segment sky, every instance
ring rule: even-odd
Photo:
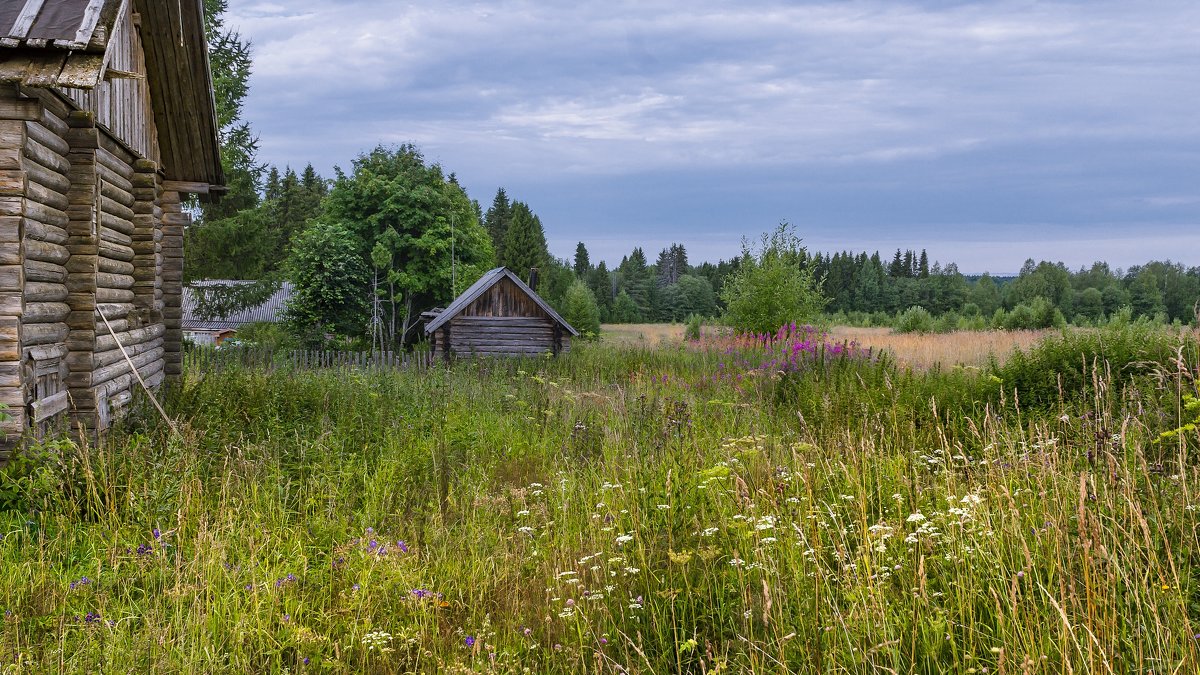
[[[553,255],[570,258],[578,240],[611,265],[640,244],[651,259],[673,242],[685,244],[692,262],[733,257],[751,239],[787,220],[812,251],[926,249],[931,259],[956,263],[963,272],[1015,273],[1026,258],[1062,261],[1074,269],[1100,259],[1121,268],[1159,258],[1200,266],[1200,3],[1189,1],[980,2],[876,0],[825,2],[665,0],[441,2],[416,3],[375,0],[230,0],[225,24],[253,43],[253,73],[243,115],[260,137],[259,160],[300,169],[309,162],[326,177],[378,144],[413,143],[487,208],[499,186],[539,214]]]

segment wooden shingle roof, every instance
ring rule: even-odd
[[[159,135],[162,168],[168,179],[219,187],[225,183],[220,157],[217,120],[204,24],[203,0],[0,0],[0,83],[40,88],[94,89],[108,77],[145,78],[150,88],[155,126]],[[118,20],[134,11],[145,57],[145,74],[115,71],[109,68]]]

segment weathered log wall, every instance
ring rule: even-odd
[[[164,309],[173,301],[177,337],[181,274],[175,274],[174,298],[162,278],[169,262],[182,273],[182,230],[188,219],[181,209],[179,193],[163,192],[157,163],[135,155],[97,123],[94,113],[78,110],[51,91],[23,91],[0,85],[0,399],[10,420],[0,424],[5,449],[27,428],[40,429],[63,418],[69,407],[73,420],[90,428],[104,429],[131,399],[138,384],[133,368],[151,388],[164,381],[170,350],[178,373],[179,337],[170,345]],[[174,250],[164,250],[164,219],[171,222]]]
[[[556,349],[556,322],[547,316],[511,317],[477,316],[460,315],[447,322],[449,329],[449,343],[452,353],[459,356],[536,356],[549,352],[553,353],[566,351],[569,345],[559,328],[558,345]],[[439,344],[444,345],[446,331],[440,331]]]

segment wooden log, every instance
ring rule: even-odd
[[[26,346],[55,343],[64,341],[68,338],[69,328],[63,323],[43,323],[39,324],[30,324],[22,326],[22,344]]]
[[[116,173],[124,179],[127,185],[133,186],[129,181],[135,173],[129,161],[117,156],[113,151],[105,147],[98,147],[96,150],[96,158],[98,163]]]
[[[21,266],[16,265],[0,266],[0,291],[16,290],[20,290],[24,281],[24,271]]]
[[[98,303],[115,302],[132,302],[137,298],[132,290],[97,287],[95,292],[96,294],[96,299]]]
[[[52,133],[60,137],[64,137],[70,127],[59,115],[64,109],[54,105],[50,105],[43,108],[42,114],[37,121]]]
[[[88,361],[89,369],[93,370],[111,365],[118,362],[122,361],[124,357],[120,350],[109,350],[109,351],[90,354]],[[125,350],[131,357],[136,356],[155,349],[162,349],[161,339],[152,341],[125,346]]]
[[[24,211],[24,215],[29,218],[50,225],[66,229],[69,223],[69,219],[65,211],[33,200],[26,200]]]
[[[60,302],[30,302],[26,301],[22,317],[23,324],[59,323],[64,321],[71,310],[67,304]]]
[[[71,147],[63,137],[39,123],[35,122],[26,124],[26,134],[28,138],[40,144],[60,156],[64,157],[71,151]]]
[[[120,190],[126,192],[130,192],[133,188],[132,184],[123,176],[107,166],[97,163],[95,169],[96,174],[102,179],[102,183],[107,183]]]
[[[28,238],[24,243],[25,249],[25,257],[30,260],[48,262],[62,265],[66,263],[70,256],[68,248],[60,244],[32,238]]]
[[[127,289],[132,288],[134,281],[132,276],[124,274],[116,274],[105,272],[98,272],[96,275],[96,284],[98,288],[119,289]]]
[[[47,169],[64,175],[69,173],[71,165],[67,158],[44,145],[31,138],[26,138],[23,155],[26,159],[34,161]]]
[[[129,220],[106,211],[100,211],[100,222],[104,227],[121,234],[123,240],[127,240],[129,245],[133,243],[132,235],[134,231],[133,223]]]
[[[27,183],[25,196],[29,200],[63,212],[68,208],[69,202],[66,195],[46,187],[36,182]]]
[[[115,184],[104,179],[101,183],[101,196],[121,208],[127,210],[129,215],[122,217],[131,218],[134,214],[134,206],[136,202],[134,196],[130,191],[124,190]],[[122,212],[113,210],[113,213],[121,214]],[[106,205],[104,210],[110,210]]]
[[[0,243],[0,265],[18,265],[22,264],[21,245],[19,242],[12,242],[10,243]]]
[[[66,286],[60,283],[53,283],[27,280],[24,290],[24,299],[28,302],[40,303],[41,302],[63,302],[67,299],[68,293]]]
[[[154,324],[145,327],[117,333],[115,337],[108,333],[102,322],[99,322],[100,330],[105,331],[95,337],[95,352],[101,352],[117,348],[117,340],[120,340],[121,344],[134,344],[163,337],[165,328],[160,324]]]
[[[6,170],[0,170],[0,196],[21,197],[26,195],[26,189],[27,176],[26,171],[19,169],[10,169]]]
[[[46,242],[59,245],[65,245],[68,240],[68,235],[66,229],[57,226],[49,225],[30,219],[25,219],[23,224],[25,229],[25,238],[42,242]]]
[[[100,240],[98,247],[100,255],[116,260],[132,262],[135,256],[132,248],[127,245],[122,245],[106,240]]]
[[[134,263],[126,261],[116,260],[105,257],[98,257],[98,269],[102,272],[125,275],[132,275],[135,280],[139,271]]]
[[[67,272],[61,264],[32,259],[27,256],[23,264],[23,273],[27,282],[31,281],[61,284],[67,279]]]
[[[24,294],[19,291],[6,291],[0,293],[0,316],[19,316],[24,302]]]
[[[118,230],[114,229],[106,224],[99,228],[99,237],[102,242],[108,242],[122,247],[128,250],[131,256],[133,254],[132,243],[132,237]]]
[[[113,364],[96,369],[90,372],[79,372],[68,375],[68,380],[75,384],[84,383],[93,387],[99,387],[106,384],[123,375],[130,375],[129,379],[114,383],[114,387],[105,387],[105,391],[110,395],[122,389],[128,388],[133,379],[129,361],[140,371],[145,367],[150,366],[156,361],[161,363],[164,353],[162,347],[157,347],[139,355],[131,357],[128,361],[123,358]]]
[[[65,195],[70,190],[70,182],[67,176],[63,173],[53,171],[36,162],[31,161],[23,162],[23,168],[26,172],[28,180],[39,184],[49,189],[56,191]]]

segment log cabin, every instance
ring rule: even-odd
[[[425,332],[430,341],[434,357],[448,360],[453,356],[534,356],[547,353],[557,355],[569,351],[571,338],[580,334],[568,323],[528,285],[506,267],[498,267],[486,273],[446,308],[430,310],[421,316],[426,320]]]
[[[217,119],[205,37],[202,0],[6,0],[0,4],[0,403],[5,404],[0,456],[29,430],[42,431],[54,423],[101,431],[129,405],[142,379],[151,389],[181,372],[182,236],[191,219],[185,206],[193,193],[205,199],[223,189]]]

